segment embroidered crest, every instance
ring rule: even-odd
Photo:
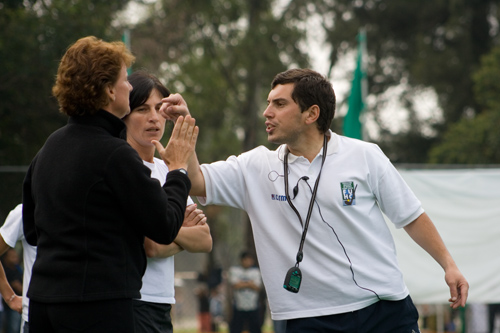
[[[348,181],[346,182],[342,182],[340,183],[341,187],[342,198],[343,202],[343,206],[351,206],[356,204],[356,198],[355,193],[357,186],[354,185],[354,182],[350,182]]]

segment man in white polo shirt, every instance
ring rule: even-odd
[[[335,110],[335,95],[331,85],[323,76],[309,69],[291,69],[275,76],[268,98],[268,105],[263,114],[269,141],[281,145],[273,151],[261,146],[237,156],[231,156],[227,160],[199,166],[198,161],[193,159],[188,171],[192,184],[191,195],[197,195],[203,204],[227,205],[245,210],[250,217],[260,267],[274,320],[287,320],[287,333],[312,332],[419,332],[417,311],[410,297],[397,262],[394,242],[382,214],[387,215],[397,228],[402,228],[443,267],[451,296],[449,300],[453,308],[465,305],[468,293],[468,283],[457,267],[430,218],[390,161],[376,145],[338,135],[329,129]],[[170,118],[189,113],[182,97],[177,95],[164,99],[164,116]]]

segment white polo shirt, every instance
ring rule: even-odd
[[[198,198],[202,204],[227,205],[245,210],[250,217],[259,263],[271,310],[272,318],[278,320],[329,315],[357,310],[373,304],[378,300],[374,292],[383,300],[400,300],[407,296],[408,292],[397,263],[394,242],[382,214],[383,211],[399,229],[410,223],[423,213],[421,204],[377,145],[337,135],[330,131],[326,160],[323,169],[304,247],[304,257],[300,265],[302,273],[302,284],[298,293],[292,293],[282,288],[286,273],[294,265],[302,233],[302,227],[297,216],[285,199],[283,163],[285,144],[273,152],[262,146],[235,157],[231,156],[226,160],[200,166],[205,178],[207,198]],[[289,155],[289,183],[290,195],[293,199],[293,189],[298,183],[298,194],[292,201],[305,222],[314,183],[320,170],[322,155],[322,150],[311,163],[305,158]],[[309,177],[308,181],[298,180],[303,176]]]
[[[141,298],[140,300],[154,303],[169,304],[175,304],[175,289],[174,278],[175,274],[174,267],[174,255],[166,258],[147,258],[147,267],[144,275],[142,279]],[[162,186],[165,182],[168,169],[164,161],[155,157],[154,159],[154,163],[143,161],[146,166],[151,169],[151,177],[157,179]],[[188,197],[187,205],[194,203],[190,197]]]

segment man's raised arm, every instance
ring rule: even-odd
[[[163,104],[160,110],[160,114],[168,120],[175,122],[179,116],[184,116],[182,117],[191,116],[186,102],[180,94],[176,93],[177,94],[172,94],[162,100]],[[191,188],[190,195],[203,197],[206,196],[205,180],[200,168],[200,165],[195,150],[189,161],[187,171],[188,171],[188,175],[191,181]]]

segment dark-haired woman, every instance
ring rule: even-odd
[[[174,276],[174,255],[184,250],[192,253],[201,252],[209,252],[212,248],[212,239],[205,215],[189,197],[183,225],[174,241],[168,245],[159,244],[148,238],[145,239],[145,248],[148,259],[147,268],[142,281],[141,298],[134,301],[134,307],[136,332],[148,332],[169,333],[174,332],[170,314],[172,305],[175,301]],[[127,127],[127,141],[136,150],[146,166],[151,169],[151,177],[156,179],[162,184],[164,183],[169,169],[163,160],[155,157],[155,146],[152,142],[153,140],[160,141],[164,134],[166,120],[159,112],[162,102],[162,98],[169,96],[171,92],[153,75],[144,71],[138,71],[127,77],[133,88],[130,97],[130,105],[131,113],[123,119]]]

